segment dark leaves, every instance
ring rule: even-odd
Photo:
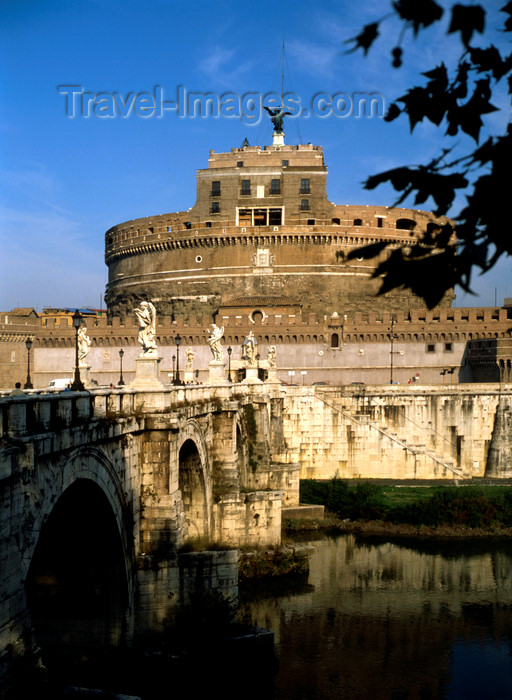
[[[459,193],[464,193],[466,202],[457,215],[457,235],[455,239],[452,223],[434,222],[423,232],[415,230],[404,247],[384,249],[382,242],[352,251],[348,257],[374,258],[379,261],[374,275],[383,280],[381,293],[406,287],[424,299],[430,307],[438,303],[447,291],[457,284],[470,293],[471,276],[475,269],[488,271],[502,255],[512,255],[512,237],[506,225],[507,213],[503,190],[509,182],[512,159],[512,125],[498,135],[488,137],[481,146],[464,150],[465,140],[458,140],[463,133],[478,142],[486,115],[496,111],[497,98],[494,93],[499,81],[512,95],[512,53],[506,54],[498,46],[481,40],[478,47],[469,46],[475,36],[484,32],[486,20],[485,2],[470,4],[455,3],[451,9],[447,41],[453,46],[453,36],[460,40],[458,58],[453,58],[453,51],[447,52],[449,70],[444,63],[424,73],[426,85],[411,84],[408,90],[389,107],[384,121],[391,122],[406,113],[412,130],[425,119],[439,127],[446,121],[446,137],[456,137],[458,142],[447,148],[440,147],[440,153],[427,164],[400,167],[369,177],[364,185],[367,190],[383,184],[390,184],[399,195],[393,206],[399,206],[409,198],[417,206],[433,200],[437,216],[446,215]],[[439,20],[444,11],[432,0],[394,0],[394,17],[402,24],[392,44],[393,66],[399,68],[404,60],[404,29],[409,28],[416,35]],[[355,41],[366,53],[378,34],[377,28],[386,17],[374,25],[368,25]],[[500,9],[507,17],[498,29],[512,33],[512,0]],[[456,145],[459,152],[456,160],[447,158]]]
[[[402,111],[395,102],[394,104],[391,104],[387,113],[384,118],[388,122],[392,121],[398,117],[402,112]]]
[[[392,4],[396,11],[403,20],[412,25],[414,33],[417,34],[420,29],[426,27],[439,20],[443,14],[443,9],[432,0],[398,0]]]
[[[387,247],[388,243],[386,242],[380,242],[378,243],[371,244],[350,251],[346,257],[348,261],[355,258],[373,259],[372,258],[376,257]]]
[[[367,189],[372,189],[385,182],[389,182],[398,191],[402,193],[395,206],[403,202],[406,197],[415,192],[414,204],[423,204],[431,197],[437,205],[436,212],[438,216],[445,214],[452,204],[456,194],[456,190],[466,188],[469,182],[462,173],[453,173],[445,174],[438,172],[433,165],[411,168],[403,167],[390,170],[368,178],[364,186]]]
[[[489,79],[484,80],[477,81],[474,92],[469,101],[461,106],[455,106],[447,113],[448,125],[447,134],[454,137],[458,132],[459,128],[478,142],[480,129],[483,125],[481,115],[496,111],[497,108],[490,103],[491,92],[489,85]]]
[[[469,48],[469,53],[473,64],[479,72],[490,72],[497,81],[510,70],[510,57],[504,60],[502,58],[498,50],[493,45],[485,49],[475,48]]]
[[[462,41],[467,47],[474,32],[483,33],[485,24],[485,11],[480,5],[454,5],[452,9],[452,15],[448,33],[460,32]]]
[[[343,43],[352,43],[356,44],[346,53],[351,53],[362,47],[365,55],[366,55],[370,47],[379,35],[378,26],[379,28],[379,23],[372,23],[364,27],[362,32],[357,36],[346,41]]]
[[[411,132],[414,127],[425,118],[429,119],[434,124],[439,125],[443,119],[447,111],[451,109],[455,103],[455,99],[448,89],[449,84],[446,66],[442,64],[436,68],[422,75],[430,79],[425,87],[414,87],[396,101],[404,103],[404,110],[409,117]]]
[[[505,23],[504,27],[505,31],[512,31],[512,2],[508,2],[502,9],[501,7],[501,11],[508,14],[509,16]]]

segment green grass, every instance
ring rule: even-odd
[[[329,512],[343,519],[358,520],[381,520],[396,524],[406,524],[436,526],[441,525],[459,525],[471,528],[512,527],[512,485],[480,485],[402,486],[384,485],[369,481],[350,482],[336,477],[326,481],[302,480],[300,487],[300,503],[323,504]]]

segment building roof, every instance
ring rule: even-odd
[[[18,307],[11,310],[13,311],[7,312],[11,315],[17,316],[21,316],[25,317],[34,314],[38,317],[38,315],[35,309],[31,307]]]

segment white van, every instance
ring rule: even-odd
[[[57,378],[52,380],[51,380],[48,386],[48,389],[54,389],[61,390],[72,384],[73,378]]]

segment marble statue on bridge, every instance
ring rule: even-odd
[[[140,303],[140,308],[135,308],[134,312],[139,323],[138,341],[142,347],[142,355],[146,357],[154,357],[157,355],[156,334],[156,310],[154,306],[151,302],[144,301]]]
[[[86,366],[85,359],[89,352],[92,342],[90,338],[87,334],[87,329],[84,323],[78,331],[78,364],[82,367]]]
[[[223,362],[223,357],[222,348],[220,342],[223,336],[224,332],[224,325],[220,328],[213,322],[208,339],[213,357],[213,362]]]

